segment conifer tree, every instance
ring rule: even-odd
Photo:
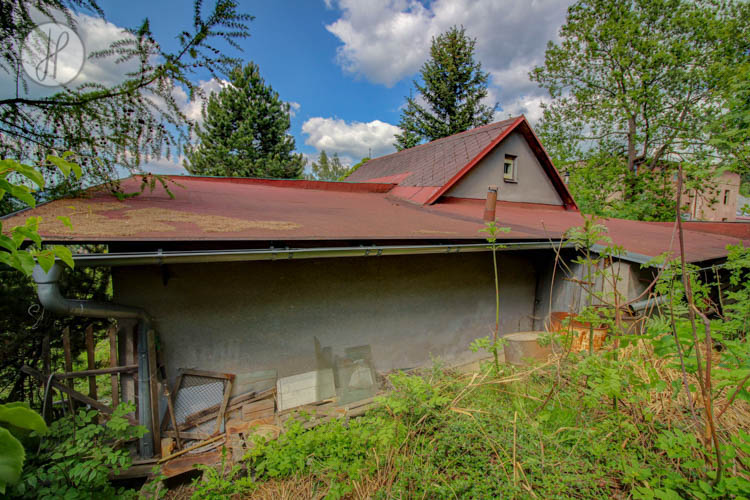
[[[337,180],[343,176],[348,172],[348,168],[342,164],[338,156],[338,153],[334,153],[332,157],[329,158],[325,150],[322,150],[317,161],[312,163],[312,177],[317,180],[328,180],[330,181]]]
[[[4,88],[0,98],[0,158],[13,158],[25,162],[38,164],[46,180],[45,200],[66,196],[92,185],[103,184],[117,194],[122,194],[119,179],[125,172],[144,174],[143,165],[159,158],[171,158],[182,150],[182,145],[190,135],[193,123],[183,112],[183,103],[175,97],[180,89],[193,101],[203,96],[203,91],[196,81],[196,76],[217,78],[239,63],[240,59],[229,55],[230,49],[241,50],[238,43],[250,36],[248,24],[253,18],[248,14],[240,13],[237,0],[215,0],[210,11],[203,7],[203,0],[195,0],[189,26],[180,27],[176,42],[166,35],[163,40],[152,31],[148,17],[138,27],[125,31],[109,44],[88,47],[87,63],[95,69],[84,70],[74,81],[41,94],[23,69],[25,38],[40,22],[55,20],[82,35],[107,18],[99,0],[2,0],[0,4],[0,70],[16,89]],[[50,153],[57,156],[73,150],[82,169],[81,177],[64,177],[45,160]],[[69,65],[64,53],[50,61],[53,74],[58,64]],[[226,43],[225,50],[216,50],[218,38]],[[111,71],[119,77],[112,82],[107,75]]]
[[[289,107],[260,75],[258,66],[251,62],[244,67],[234,67],[229,76],[229,84],[217,93],[211,95],[203,113],[203,124],[195,130],[199,141],[196,147],[186,148],[186,168],[191,174],[226,176],[292,178],[300,177],[306,162],[301,154],[294,154],[295,140],[288,132],[290,124]]]
[[[488,94],[487,89],[488,73],[482,72],[480,63],[474,59],[476,39],[472,39],[467,36],[464,28],[454,26],[446,32],[433,39],[430,51],[430,58],[422,67],[420,72],[423,85],[415,81],[414,86],[425,105],[420,104],[416,98],[409,96],[399,124],[403,133],[396,135],[397,141],[394,145],[400,150],[415,146],[424,139],[429,141],[448,136],[491,122],[497,105],[491,107],[481,102]]]

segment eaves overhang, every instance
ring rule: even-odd
[[[421,245],[383,245],[305,248],[277,248],[234,250],[161,251],[111,253],[101,254],[82,254],[74,255],[75,264],[80,267],[110,267],[200,263],[291,260],[343,257],[374,257],[400,255],[441,254],[451,254],[475,252],[487,252],[491,250],[490,243],[480,243]],[[546,249],[556,249],[560,247],[560,241],[541,241],[504,242],[496,249],[501,252]],[[563,242],[563,247],[570,246]]]

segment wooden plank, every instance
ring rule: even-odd
[[[110,368],[118,368],[118,357],[117,344],[116,329],[114,325],[111,325],[107,330],[110,346]],[[119,378],[117,372],[110,375],[111,387],[112,408],[116,408],[119,404]]]
[[[274,399],[267,399],[255,402],[244,404],[241,409],[241,416],[242,420],[248,421],[273,415],[275,406]]]
[[[50,340],[50,336],[48,332],[43,338],[42,349],[43,369],[43,373],[48,376],[51,372],[51,363]]]
[[[191,428],[216,418],[220,407],[219,405],[215,405],[190,415],[186,419],[184,423],[179,425],[180,430]],[[227,413],[240,409],[245,402],[251,401],[255,401],[271,397],[275,394],[276,389],[272,388],[257,394],[253,392],[238,396],[234,398],[230,398],[228,406],[226,410]]]
[[[96,369],[95,364],[95,349],[93,331],[93,325],[88,325],[85,331],[85,339],[87,354],[87,367],[89,371]],[[92,375],[88,377],[89,387],[89,396],[93,399],[98,399],[97,394],[96,377]]]
[[[209,378],[217,378],[230,380],[234,380],[235,376],[234,374],[218,372],[202,370],[192,369],[181,369],[180,372],[181,375],[190,375]]]
[[[51,385],[55,388],[75,399],[105,414],[110,415],[113,413],[113,409],[102,403],[74,390],[59,382],[55,379],[52,380]],[[22,372],[32,376],[43,382],[46,382],[44,375],[40,372],[28,366],[24,365],[21,369]],[[129,419],[133,423],[135,424],[135,420]]]
[[[165,380],[163,384],[164,391],[167,402],[167,413],[165,416],[165,418],[169,417],[174,433],[174,437],[176,440],[176,445],[178,450],[182,448],[181,440],[180,438],[179,429],[176,422],[173,400],[168,387],[168,382]]]
[[[63,342],[64,358],[65,368],[66,372],[72,372],[72,358],[70,340],[70,334],[69,327],[66,327],[63,331]],[[68,408],[70,413],[73,414],[75,410],[74,405],[72,398],[68,397]],[[74,385],[74,381],[72,379],[68,381],[68,388],[73,389]]]
[[[220,462],[221,458],[221,451],[217,449],[203,453],[178,457],[166,463],[161,466],[161,473],[168,478],[176,476],[183,473],[195,470],[195,464],[202,464],[211,465]]]
[[[160,448],[161,444],[159,413],[159,396],[157,375],[155,337],[155,331],[149,330],[147,334],[147,340],[149,372],[149,379],[151,406],[151,413],[154,448],[158,454],[161,454]]]
[[[171,455],[174,450],[175,442],[173,438],[169,437],[162,437],[161,442],[160,449],[162,454],[167,455]]]
[[[165,456],[156,462],[160,464],[182,455],[190,451],[198,449],[226,438],[225,434],[221,434],[207,440],[199,442],[193,445],[175,453],[171,455]]]
[[[209,439],[213,436],[211,434],[204,432],[197,431],[189,432],[181,431],[183,432],[176,432],[172,430],[168,430],[164,431],[161,431],[161,435],[166,437],[175,439],[178,437],[182,440],[204,440]],[[162,437],[162,442],[164,439]]]
[[[165,379],[163,386],[166,394],[168,407],[169,411],[164,414],[161,425],[162,430],[166,429],[168,422],[172,424],[173,429],[177,429],[176,424],[176,414],[174,410],[174,406],[176,399],[176,394],[181,385],[183,376],[180,370],[178,372],[175,385],[173,388],[174,390],[170,391],[168,385],[168,381]],[[178,438],[178,448],[180,448],[180,443]],[[182,431],[182,428],[178,429]]]
[[[229,379],[224,387],[224,396],[217,421],[215,431],[215,433],[219,433],[223,424],[225,420],[225,416],[228,404],[230,397],[233,380],[234,376],[230,379]]]
[[[63,346],[64,354],[65,372],[73,372],[70,338],[70,334],[69,327],[66,327],[63,331]],[[73,380],[68,381],[68,385],[72,390],[73,386]]]
[[[130,365],[128,366],[114,367],[90,370],[86,370],[67,373],[56,374],[56,378],[61,379],[80,378],[95,375],[103,375],[121,373],[130,373],[137,372],[137,365]]]
[[[149,479],[153,476],[152,471],[154,464],[135,464],[125,470],[121,470],[118,474],[110,473],[109,475],[110,479],[117,480],[123,480],[145,478]]]
[[[130,321],[125,320],[121,323],[118,335],[118,344],[120,364],[129,365],[137,365],[134,346],[135,341],[134,326]],[[135,402],[135,381],[136,377],[131,374],[123,374],[120,378],[120,382],[121,400],[127,402]]]
[[[265,417],[250,421],[245,421],[237,419],[233,419],[226,422],[226,433],[230,435],[233,434],[246,433],[255,427],[262,425],[269,425],[274,423],[275,419],[274,417]]]

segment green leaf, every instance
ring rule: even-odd
[[[63,174],[66,178],[70,175],[71,169],[69,162],[58,157],[52,155],[48,155],[46,159],[51,163],[56,166]]]
[[[17,246],[13,240],[7,236],[0,233],[0,247],[5,249],[10,252],[12,252],[16,251],[17,247]]]
[[[17,244],[19,246],[26,239],[32,240],[37,246],[41,246],[42,242],[41,237],[34,231],[24,226],[18,226],[12,229],[13,239]]]
[[[55,261],[54,254],[50,251],[46,250],[41,252],[36,253],[35,257],[38,263],[46,273],[49,271],[53,265]]]
[[[6,405],[0,405],[0,421],[14,426],[19,428],[38,432],[36,433],[43,434],[47,432],[47,427],[42,417],[36,412],[27,406],[10,404]]]
[[[0,192],[4,193],[6,192],[32,207],[35,207],[35,200],[28,187],[13,184],[4,179],[0,178]]]
[[[20,270],[26,274],[31,275],[35,266],[36,266],[36,262],[32,255],[28,252],[24,251],[19,251],[13,255],[17,258],[17,265],[12,266]]]
[[[5,493],[6,485],[11,485],[16,483],[20,478],[25,457],[25,452],[23,447],[19,440],[14,437],[7,429],[0,427],[0,493]]]
[[[20,164],[16,164],[15,171],[25,177],[36,184],[40,188],[38,189],[43,189],[45,185],[45,181],[43,176],[41,172],[34,167],[26,165]]]
[[[72,224],[69,217],[67,216],[57,216],[56,218],[62,222],[65,226],[72,230],[73,228]]]
[[[71,250],[64,246],[58,245],[54,245],[51,249],[55,256],[61,260],[67,265],[71,268],[74,268],[75,264],[73,259]]]

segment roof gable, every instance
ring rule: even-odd
[[[395,153],[370,160],[347,178],[347,181],[360,182],[392,182],[398,184],[391,194],[419,204],[433,204],[472,169],[513,131],[518,130],[524,137],[558,193],[567,209],[577,209],[575,202],[538,138],[531,128],[524,115],[479,127]]]

